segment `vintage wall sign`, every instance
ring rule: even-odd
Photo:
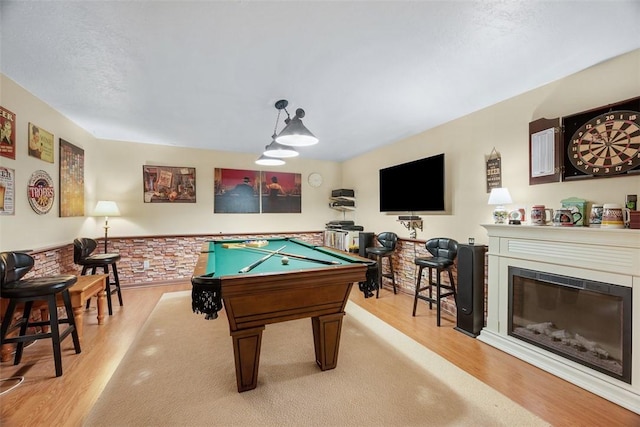
[[[10,168],[0,167],[0,215],[14,215],[15,213],[14,197],[15,177],[15,170]]]
[[[50,175],[45,171],[41,170],[37,170],[30,176],[27,192],[28,199],[31,206],[34,211],[39,214],[47,214],[51,209],[54,202],[54,192],[53,181]]]
[[[497,152],[494,147],[491,153],[486,161],[486,187],[487,193],[490,193],[492,188],[498,188],[502,187],[501,174],[501,157]]]

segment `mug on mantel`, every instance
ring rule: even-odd
[[[630,209],[623,207],[619,204],[603,204],[603,210],[601,226],[603,228],[623,228],[630,223]]]
[[[533,205],[531,211],[531,225],[545,225],[553,219],[554,214],[553,209],[547,208],[543,205]]]
[[[602,222],[603,210],[603,205],[601,204],[593,204],[591,210],[589,221],[589,226],[592,227],[600,227]]]
[[[569,209],[556,209],[553,219],[553,226],[573,226],[582,218],[582,214],[578,212],[573,212]]]

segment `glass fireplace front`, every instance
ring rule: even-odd
[[[509,266],[509,318],[508,333],[512,336],[630,384],[631,380],[631,316],[632,290],[627,287]]]

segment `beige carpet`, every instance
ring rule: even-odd
[[[163,296],[95,405],[85,424],[89,426],[406,426],[529,426],[548,425],[536,416],[350,302],[344,321],[337,369],[323,372],[315,365],[311,323],[310,318],[266,326],[263,336],[258,385],[255,390],[237,393],[232,344],[225,315],[222,311],[218,320],[208,320],[191,312],[190,292],[177,292]]]

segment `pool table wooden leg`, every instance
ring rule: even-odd
[[[316,360],[316,362],[322,371],[333,369],[337,366],[340,339],[342,322],[345,312],[320,316],[312,318],[312,322]]]
[[[266,326],[262,325],[257,327],[235,331],[231,331],[235,359],[236,375],[238,392],[242,392],[255,389],[257,385],[259,362],[261,345],[262,333]]]

